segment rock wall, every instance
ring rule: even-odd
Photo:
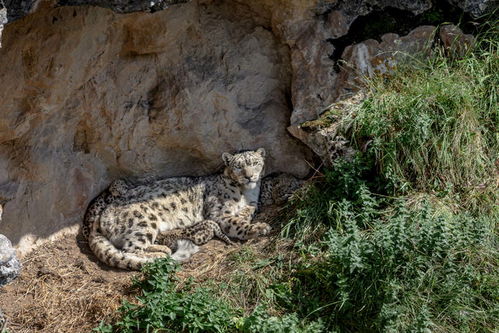
[[[4,218],[0,228],[14,243],[28,246],[37,238],[45,238],[66,227],[79,224],[89,201],[113,179],[120,177],[155,175],[167,176],[207,174],[219,169],[221,152],[266,147],[270,156],[267,172],[286,171],[302,177],[307,174],[311,151],[287,133],[286,128],[316,118],[345,91],[345,84],[355,80],[354,76],[337,71],[334,54],[343,51],[334,41],[347,35],[353,22],[375,10],[391,8],[417,16],[432,6],[431,0],[406,1],[365,0],[347,1],[297,0],[166,0],[156,1],[44,0],[19,2],[5,0],[9,22],[4,28],[0,53],[0,100],[0,203],[4,203]],[[343,53],[354,55],[358,47],[353,46]],[[95,5],[111,9],[88,6],[68,6],[77,4]]]
[[[307,149],[285,131],[290,117],[289,92],[291,79],[289,51],[273,34],[247,17],[236,17],[225,3],[207,5],[191,3],[152,14],[116,14],[109,10],[93,7],[42,8],[35,13],[9,24],[4,31],[3,47],[0,51],[1,112],[0,127],[0,199],[6,201],[4,220],[0,228],[16,244],[26,235],[46,237],[63,227],[79,223],[89,201],[113,179],[119,177],[151,175],[198,175],[212,173],[221,166],[221,152],[265,147],[270,155],[267,172],[284,171],[304,177],[308,172]]]

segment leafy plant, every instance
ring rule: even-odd
[[[302,264],[292,278],[284,283],[289,288],[280,288],[281,306],[303,318],[322,319],[329,329],[338,329],[342,331],[401,331],[447,330],[474,331],[494,328],[498,323],[498,310],[496,300],[499,295],[497,287],[499,281],[494,268],[499,258],[496,250],[497,240],[493,232],[494,223],[499,216],[474,217],[466,213],[454,214],[449,211],[438,211],[426,200],[413,207],[408,207],[402,199],[394,201],[383,215],[367,217],[371,222],[366,226],[365,207],[357,203],[345,200],[333,208],[340,217],[334,228],[329,229],[324,241],[327,247],[325,259],[318,262]],[[373,195],[370,200],[377,201]]]
[[[237,326],[241,332],[250,333],[318,333],[323,332],[325,328],[320,320],[315,322],[308,323],[301,321],[295,313],[287,314],[280,317],[270,316],[263,307],[257,307],[250,316],[242,319]]]
[[[178,266],[169,259],[158,260],[144,268],[144,274],[143,278],[135,282],[135,286],[141,290],[141,296],[137,297],[138,304],[133,304],[125,301],[120,310],[122,318],[113,325],[102,325],[97,328],[97,332],[159,332],[226,332],[233,324],[232,318],[237,315],[238,311],[232,308],[226,303],[219,299],[213,297],[211,291],[206,288],[194,288],[189,284],[177,291],[178,280],[175,276]]]

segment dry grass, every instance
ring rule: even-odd
[[[99,263],[90,251],[86,242],[79,236],[74,236],[51,243],[47,243],[23,258],[23,273],[13,282],[0,290],[0,306],[7,318],[8,333],[41,332],[59,333],[89,332],[103,320],[107,322],[113,321],[123,298],[133,301],[134,291],[130,288],[132,277],[138,273],[112,269]],[[287,246],[281,242],[278,246],[273,237],[254,240],[233,246],[226,246],[220,241],[214,240],[203,246],[200,252],[194,256],[190,262],[186,263],[178,274],[182,280],[190,278],[200,282],[208,280],[223,281],[233,277],[234,266],[232,258],[243,249],[251,249],[256,258],[267,256],[272,247],[272,252]],[[271,221],[275,215],[275,208],[261,214],[259,220]]]
[[[8,320],[7,326],[10,332],[89,332],[100,320],[112,318],[120,304],[122,297],[127,295],[130,278],[134,273],[115,270],[106,270],[90,256],[87,249],[80,249],[75,238],[68,238],[55,243],[46,244],[28,255],[23,261],[23,270],[21,276],[11,284],[0,290],[0,305]]]

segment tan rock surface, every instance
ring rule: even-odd
[[[341,95],[341,91],[337,89],[338,83],[342,81],[342,77],[334,70],[335,61],[330,57],[335,49],[331,40],[346,35],[352,23],[360,16],[368,14],[373,10],[388,7],[395,8],[418,14],[423,12],[431,7],[431,1],[427,0],[408,1],[402,0],[355,1],[281,0],[255,0],[251,1],[234,0],[245,7],[250,15],[260,18],[260,23],[269,27],[278,38],[290,48],[292,69],[291,98],[293,109],[290,120],[291,125],[297,125],[305,121],[316,119],[323,112]]]
[[[105,9],[88,7],[44,8],[7,26],[3,36],[3,47],[0,51],[1,112],[0,125],[0,201],[6,201],[4,218],[0,230],[16,244],[23,237],[32,241],[36,236],[47,237],[61,228],[80,223],[87,204],[110,180],[118,177],[152,175],[174,176],[207,174],[218,170],[221,152],[264,147],[269,152],[268,172],[283,171],[304,177],[308,170],[306,159],[308,150],[285,131],[290,115],[287,95],[291,78],[288,49],[277,41],[274,35],[247,17],[235,19],[230,7],[223,4],[202,5],[193,2],[152,14],[143,13],[119,15]]]

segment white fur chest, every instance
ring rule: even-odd
[[[257,205],[259,197],[260,191],[260,183],[257,183],[252,186],[244,189],[243,192],[241,203],[244,206],[250,205],[255,206]]]
[[[243,188],[239,188],[239,194],[237,199],[235,198],[226,202],[226,207],[230,209],[236,215],[243,210],[249,206],[256,206],[258,202],[260,190],[259,186],[252,186],[254,187]]]

